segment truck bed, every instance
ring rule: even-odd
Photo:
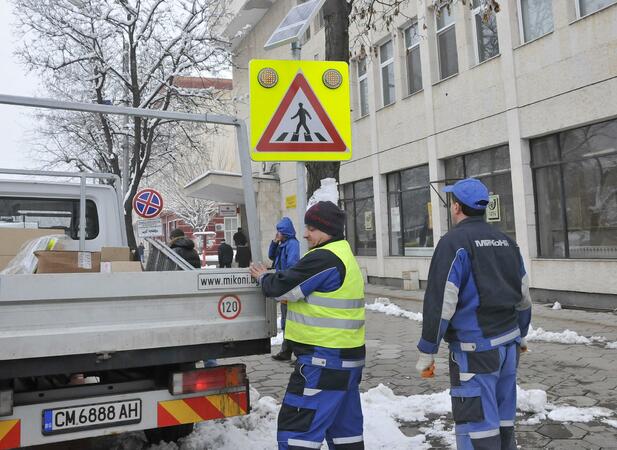
[[[246,269],[219,269],[199,271],[116,273],[0,275],[0,379],[77,371],[90,371],[172,364],[210,358],[266,353],[270,350],[269,338],[276,334],[276,312],[272,301],[266,301]]]

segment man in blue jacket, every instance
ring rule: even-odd
[[[299,243],[296,237],[295,229],[291,220],[287,217],[283,217],[276,225],[277,232],[275,238],[271,243],[269,249],[269,258],[274,262],[272,267],[277,272],[283,271],[295,265],[300,258],[299,251]],[[291,343],[286,339],[284,339],[281,348],[280,352],[272,356],[273,359],[280,361],[290,360],[292,352]],[[287,301],[284,300],[280,302],[281,308],[281,328],[284,334],[287,314]]]
[[[516,379],[519,353],[527,348],[525,340],[531,319],[531,303],[528,278],[518,247],[511,238],[485,222],[484,215],[489,199],[487,187],[478,180],[469,177],[443,189],[452,194],[450,212],[455,227],[442,237],[435,249],[429,271],[428,283],[424,298],[422,336],[417,346],[420,354],[416,369],[425,376],[432,376],[434,358],[442,338],[449,343],[450,355],[449,361],[452,407],[458,450],[516,450],[514,423],[516,411]]]

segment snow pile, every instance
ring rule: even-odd
[[[527,338],[526,336],[527,341],[540,341],[556,343],[571,344],[591,344],[594,342],[605,342],[606,338],[599,336],[593,336],[589,338],[578,334],[577,332],[567,329],[560,332],[549,332],[540,327],[536,329],[530,326]]]
[[[551,309],[556,310],[561,310],[562,308],[561,304],[557,301],[555,301]]]
[[[374,303],[370,304],[366,304],[365,307],[367,310],[379,312],[394,316],[400,317],[404,317],[415,321],[422,322],[422,315],[423,314],[405,310],[401,308],[395,304],[391,303],[388,298],[376,298]]]
[[[423,395],[398,396],[388,387],[381,384],[361,394],[362,407],[364,415],[364,435],[366,448],[371,450],[402,449],[432,449],[429,440],[437,440],[454,450],[456,444],[451,417],[445,417],[451,410],[449,390]],[[270,450],[276,446],[276,433],[277,417],[280,406],[272,397],[259,398],[259,393],[251,388],[251,402],[253,409],[250,415],[220,420],[207,421],[196,426],[195,432],[181,441],[180,446],[172,443],[153,446],[149,450],[232,450],[248,448],[252,450]],[[547,419],[566,422],[587,422],[597,419],[610,426],[617,428],[617,420],[608,419],[616,414],[608,409],[599,407],[581,408],[565,405],[554,405],[548,402],[546,392],[538,389],[527,390],[517,387],[517,408],[520,412],[533,414],[527,420],[518,420],[518,424],[535,424]],[[420,423],[419,434],[412,437],[406,436],[399,428],[406,423]],[[144,440],[142,434],[133,434],[131,444],[138,444]],[[123,445],[120,450],[133,450],[132,446]],[[129,443],[129,436],[125,435],[124,443]],[[324,442],[320,450],[328,449]]]
[[[617,342],[611,342],[606,344],[606,348],[611,349],[617,349]]]
[[[281,331],[280,330],[276,336],[271,338],[271,345],[282,345],[283,339],[283,332]]]
[[[517,386],[517,409],[522,412],[533,413],[531,417],[521,421],[520,424],[527,425],[536,424],[543,420],[548,419],[559,422],[589,422],[601,418],[612,417],[615,413],[607,408],[597,407],[577,407],[566,405],[555,405],[548,402],[546,392],[538,389],[524,390]],[[617,422],[604,419],[605,423],[612,422]]]

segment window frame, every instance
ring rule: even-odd
[[[393,76],[394,74],[394,43],[393,39],[390,39],[379,45],[379,61],[380,65],[379,69],[380,75],[381,92],[382,108],[394,104],[396,101],[396,84],[393,85],[393,95],[390,102],[388,103],[385,102],[385,96],[383,74],[383,69],[389,66],[388,73],[391,69]],[[383,62],[381,57],[382,53],[382,48],[388,44],[392,45],[391,46],[391,54],[390,58]]]
[[[376,217],[374,185],[373,178],[370,177],[352,181],[351,182],[339,185],[339,204],[345,212],[347,216],[345,223],[345,237],[349,243],[355,256],[370,257],[377,257],[377,233],[375,221]],[[373,222],[375,237],[375,247],[365,247],[368,249],[373,249],[375,254],[367,254],[359,255],[358,250],[359,246],[357,214],[357,202],[372,199],[373,205],[372,214],[373,212]],[[359,197],[356,196],[356,185],[360,183],[370,181],[372,190],[371,191],[371,195]],[[347,219],[351,219],[353,226],[353,240],[350,240],[347,228]],[[348,185],[351,188],[352,198],[347,198],[344,193],[345,189]],[[349,202],[353,205],[353,214],[350,215],[350,209],[346,207]]]
[[[420,65],[420,87],[416,90],[412,92],[411,82],[411,78],[408,55],[413,51],[416,50],[420,53],[420,40],[408,46],[407,43],[407,32],[415,27],[416,31],[415,32],[418,37],[419,35],[418,29],[419,25],[417,18],[408,26],[403,30],[403,37],[405,44],[405,63],[407,79],[407,95],[412,95],[423,90],[424,85],[424,81],[422,75],[421,62]]]
[[[612,3],[604,6],[592,12],[588,13],[584,15],[581,14],[581,2],[586,0],[574,0],[575,2],[576,16],[577,19],[581,19],[589,16],[595,13],[603,10],[617,4],[617,0]]]
[[[483,60],[480,60],[480,49],[479,47],[480,43],[478,35],[478,27],[476,19],[480,13],[482,5],[480,3],[477,7],[473,8],[471,12],[472,16],[472,23],[474,39],[475,42],[474,49],[476,64],[481,64],[500,55],[499,43],[498,28],[496,27],[497,42],[498,50],[496,54],[489,57]],[[496,13],[490,13],[493,15]],[[473,0],[472,1],[473,6]]]
[[[586,125],[553,133],[543,137],[552,139],[556,146],[558,156],[558,160],[538,163],[534,161],[533,142],[543,138],[530,139],[530,168],[532,172],[532,177],[534,193],[536,233],[537,257],[541,259],[551,259],[568,260],[572,261],[590,259],[596,261],[606,261],[614,258],[595,258],[591,256],[573,257],[571,255],[570,235],[569,234],[573,227],[569,225],[569,221],[567,208],[568,202],[564,169],[566,165],[580,163],[593,159],[595,155],[584,157],[580,157],[569,159],[563,157],[563,147],[562,138],[565,133],[584,128],[588,128],[617,120],[616,118],[611,120],[596,122]],[[562,228],[564,249],[563,256],[553,254],[547,255],[543,248],[541,233],[538,191],[538,171],[543,169],[555,167],[559,170],[560,187],[559,198],[561,209],[560,225]],[[613,156],[617,156],[617,149],[611,152],[603,153],[601,157]]]
[[[448,31],[452,28],[454,28],[454,37],[455,49],[456,47],[456,20],[453,18],[453,22],[439,29],[439,23],[438,25],[439,16],[439,12],[444,9],[448,10],[447,9],[447,5],[443,5],[435,11],[435,35],[437,51],[437,56],[439,81],[441,81],[456,75],[461,71],[458,65],[458,49],[456,53],[457,65],[457,70],[453,73],[446,76],[442,76],[441,54],[440,51],[440,36]]]
[[[520,45],[523,45],[532,42],[545,36],[553,32],[554,30],[554,17],[552,14],[552,0],[551,1],[551,9],[552,25],[553,25],[551,30],[545,33],[528,40],[526,40],[524,24],[523,19],[522,0],[517,0],[517,8],[519,28],[520,41]]]
[[[368,70],[367,57],[357,59],[356,64],[356,71],[358,83],[358,102],[359,118],[367,117],[370,113],[370,105],[368,99]],[[363,95],[361,85],[364,80],[367,84],[366,103],[367,107],[365,112],[362,111],[363,103],[362,99]],[[364,64],[364,73],[360,76],[360,70],[361,64]]]
[[[412,192],[416,192],[422,190],[427,189],[429,194],[429,203],[430,201],[430,175],[427,181],[426,187],[415,187],[408,189],[403,189],[402,182],[402,174],[407,171],[425,167],[428,168],[429,164],[421,164],[421,165],[405,168],[385,174],[386,176],[386,187],[388,227],[388,255],[392,257],[404,257],[425,256],[432,253],[435,249],[433,230],[430,235],[433,246],[416,247],[412,247],[409,255],[406,254],[404,242],[404,237],[405,229],[404,225],[405,209],[403,205],[403,193]],[[402,246],[399,250],[399,254],[394,254],[392,246],[392,241],[391,198],[396,195],[399,206],[399,232],[401,235]],[[398,189],[390,189],[390,176],[396,176],[398,180]]]

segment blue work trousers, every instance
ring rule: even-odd
[[[277,437],[279,450],[295,450],[320,449],[325,438],[330,450],[364,450],[363,433],[363,417],[361,407],[359,388],[363,366],[343,368],[340,361],[328,360],[326,366],[311,364],[311,356],[299,356],[289,382],[278,417]]]
[[[520,349],[517,343],[513,342],[487,351],[477,352],[450,351],[450,370],[452,411],[455,424],[457,450],[517,450],[514,432],[514,424],[516,412],[516,376]]]

